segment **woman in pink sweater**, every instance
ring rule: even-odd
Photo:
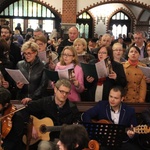
[[[61,54],[60,61],[61,62],[58,62],[56,66],[55,71],[65,70],[68,69],[72,69],[73,67],[73,72],[71,72],[70,76],[70,80],[72,84],[72,86],[69,96],[68,94],[68,99],[73,102],[81,101],[80,94],[80,93],[84,91],[84,77],[82,69],[78,64],[78,58],[75,50],[74,47],[70,46],[66,46],[63,50]]]

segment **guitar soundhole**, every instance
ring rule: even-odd
[[[45,126],[44,124],[40,126],[40,132],[43,133],[43,134],[47,132],[46,125]]]

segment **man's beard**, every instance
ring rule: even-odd
[[[10,37],[7,37],[3,36],[5,37],[1,36],[4,40],[9,41],[10,39]]]

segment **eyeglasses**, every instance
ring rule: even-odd
[[[98,54],[107,54],[107,52],[98,52]]]
[[[23,53],[24,56],[30,56],[35,52],[29,52],[27,53]]]
[[[63,95],[65,94],[66,95],[70,94],[70,92],[68,92],[61,90],[58,88],[57,88],[59,92]]]
[[[67,54],[62,54],[62,56],[70,57],[75,55]]]

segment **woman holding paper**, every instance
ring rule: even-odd
[[[73,42],[73,46],[74,46],[77,53],[79,63],[89,63],[90,60],[95,58],[95,56],[87,52],[87,43],[85,39],[83,38],[78,38]]]
[[[18,68],[29,82],[29,84],[23,84],[23,83],[19,81],[16,83],[18,88],[18,93],[17,98],[23,101],[21,102],[24,104],[25,104],[29,101],[33,99],[34,100],[41,98],[42,96],[45,92],[47,85],[47,78],[44,71],[44,65],[40,60],[38,56],[38,49],[39,49],[38,45],[34,42],[28,41],[22,45],[22,49],[21,49],[25,58],[24,60],[18,62],[17,66]]]
[[[114,61],[113,58],[112,48],[109,46],[101,46],[99,49],[97,54],[98,58],[98,59],[91,60],[90,63],[94,64],[103,60],[107,60],[106,59],[108,56],[110,58],[109,65],[110,66],[111,64],[111,68],[108,76],[101,78],[97,79],[93,77],[89,76],[86,77],[86,81],[89,82],[85,85],[87,85],[88,92],[86,92],[90,95],[86,96],[90,98],[90,100],[98,101],[103,100],[108,100],[108,98],[109,92],[112,87],[116,85],[120,86],[125,87],[127,82],[126,83],[126,78],[122,64],[119,63]],[[101,69],[100,67],[99,70]]]
[[[49,70],[54,70],[55,67],[57,62],[58,62],[58,56],[57,52],[52,51],[51,49],[47,49],[47,40],[45,36],[44,35],[40,35],[36,37],[35,36],[35,41],[39,47],[38,54],[39,57],[41,61],[45,64],[46,68],[51,69]]]
[[[72,69],[73,67],[74,72],[71,76],[70,80],[72,84],[71,90],[69,96],[68,94],[68,99],[71,101],[76,102],[74,101],[79,101],[81,100],[80,95],[80,93],[84,91],[84,77],[82,69],[78,64],[77,54],[73,46],[66,46],[63,50],[61,54],[60,61],[61,62],[58,62],[56,66],[55,71],[59,71],[58,72],[62,70]]]
[[[142,71],[141,70],[138,66],[138,65],[145,66],[147,66],[146,65],[140,62],[139,63],[140,49],[136,46],[131,46],[128,51],[128,61],[124,63],[123,64],[127,80],[127,84],[126,89],[127,91],[125,99],[125,102],[130,102],[134,103],[139,102],[137,103],[145,102],[146,90],[146,79]]]

